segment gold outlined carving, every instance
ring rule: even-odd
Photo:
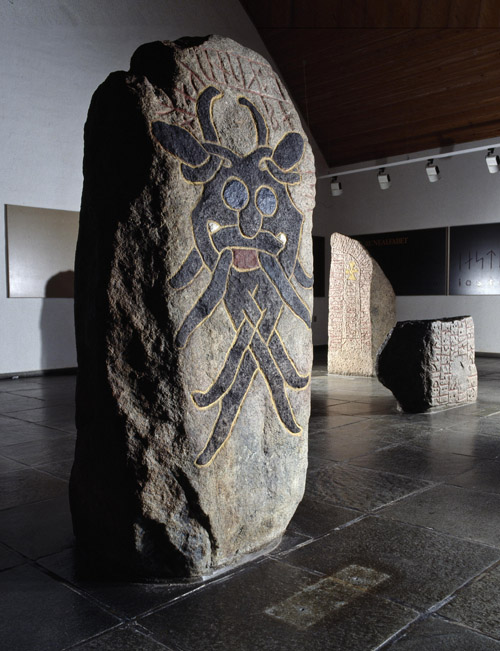
[[[207,285],[199,295],[193,297],[192,307],[176,333],[176,346],[186,348],[193,332],[210,319],[218,306],[223,306],[235,331],[235,336],[227,352],[217,377],[208,389],[192,391],[191,398],[197,409],[204,410],[218,404],[218,416],[206,443],[194,463],[199,467],[209,467],[230,438],[245,400],[258,373],[263,376],[276,415],[289,435],[300,436],[302,429],[295,419],[288,392],[302,390],[309,386],[310,378],[299,373],[277,329],[285,307],[310,329],[311,316],[307,305],[295,289],[292,277],[309,290],[312,278],[302,270],[298,253],[301,245],[304,216],[291,199],[288,185],[301,183],[301,174],[296,171],[304,155],[304,137],[296,131],[287,132],[272,149],[268,143],[269,128],[263,116],[247,97],[241,96],[238,101],[250,111],[255,125],[256,137],[254,148],[243,156],[220,144],[213,116],[214,103],[223,96],[217,88],[209,86],[196,98],[197,116],[204,139],[198,139],[189,130],[159,122],[152,123],[152,133],[165,150],[179,160],[182,175],[187,182],[204,186],[202,192],[191,213],[191,228],[194,245],[170,281],[171,286],[180,291],[189,287],[202,268],[208,270],[210,277]],[[273,209],[266,213],[259,207],[258,194],[265,187],[274,197],[266,197]],[[230,161],[229,167],[220,164],[223,159]]]

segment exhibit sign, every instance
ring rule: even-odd
[[[446,295],[447,289],[447,228],[442,228],[414,230],[351,236],[361,243],[378,263],[390,282],[397,295]]]
[[[454,295],[500,295],[500,223],[450,227],[450,253],[449,294]]]

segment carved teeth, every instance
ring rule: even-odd
[[[282,232],[278,234],[277,237],[283,244],[286,244],[287,240],[287,239],[286,235]]]
[[[213,233],[217,232],[221,227],[221,225],[214,221],[208,221],[208,227],[210,232]]]

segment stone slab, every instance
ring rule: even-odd
[[[334,374],[356,375],[375,376],[375,360],[378,349],[396,322],[395,295],[391,285],[378,264],[358,241],[338,233],[333,233],[331,237],[331,256],[328,329],[328,372]]]
[[[477,370],[475,364],[474,324],[471,316],[461,316],[441,319],[397,322],[378,352],[376,363],[376,371],[379,381],[392,391],[402,409],[409,412],[421,412],[429,409],[461,405],[476,401],[477,397]]]
[[[224,37],[214,36],[142,45],[132,57],[130,71],[113,73],[94,94],[85,129],[84,187],[75,272],[75,309],[79,372],[77,390],[77,447],[71,482],[72,511],[78,542],[89,554],[122,573],[154,578],[207,576],[278,543],[303,494],[307,461],[307,432],[310,404],[312,277],[311,223],[315,180],[312,153],[291,100],[278,77],[263,57]]]

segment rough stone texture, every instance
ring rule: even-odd
[[[310,399],[312,276],[311,220],[315,180],[312,154],[291,101],[278,78],[261,56],[224,37],[211,37],[145,44],[133,55],[130,72],[114,72],[93,96],[85,131],[84,186],[76,265],[76,323],[79,371],[77,390],[77,451],[70,484],[72,514],[78,542],[88,554],[127,575],[158,578],[204,576],[239,562],[277,542],[303,495],[307,457],[307,429]]]
[[[333,233],[331,237],[331,266],[330,270],[328,342],[328,372],[337,374],[375,376],[375,362],[377,351],[387,335],[396,322],[395,295],[392,287],[378,264],[358,241],[338,233]]]
[[[381,383],[392,391],[402,409],[409,412],[421,412],[429,409],[464,404],[477,400],[477,373],[475,362],[474,326],[472,316],[461,316],[434,320],[408,321],[398,322],[385,341],[377,356],[377,376]]]

